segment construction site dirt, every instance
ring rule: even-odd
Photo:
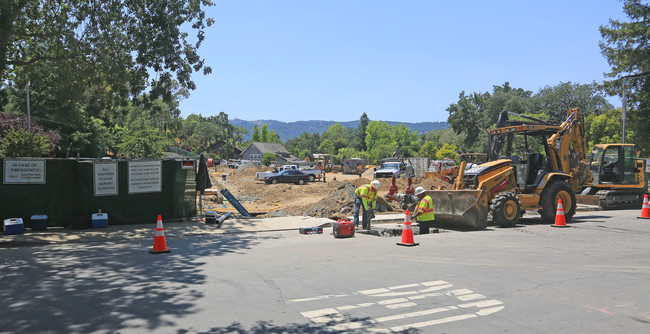
[[[268,167],[247,167],[236,169],[231,169],[224,166],[218,166],[209,169],[213,186],[202,198],[202,211],[209,211],[225,212],[235,209],[221,197],[219,190],[228,189],[247,210],[259,217],[306,216],[328,218],[336,220],[350,217],[353,213],[354,205],[354,190],[361,185],[370,183],[373,176],[373,169],[366,170],[362,175],[349,175],[338,173],[327,173],[324,181],[310,182],[304,185],[288,184],[267,184],[262,181],[255,180],[255,173],[273,170]],[[386,201],[384,196],[388,193],[392,179],[380,179],[381,183],[377,204],[376,212],[380,214],[384,212],[396,213],[401,212],[400,203]],[[412,182],[413,187],[421,186],[427,189],[451,189],[451,184],[435,178],[421,178],[413,177]],[[397,178],[396,183],[399,192],[404,192],[408,185],[408,178]]]

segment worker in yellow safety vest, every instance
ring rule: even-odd
[[[419,225],[420,230],[419,231],[420,234],[429,234],[431,225],[433,223],[434,219],[433,203],[432,198],[428,195],[423,187],[417,187],[415,191],[415,195],[418,196],[418,203],[415,211],[413,215],[412,214],[412,219],[416,219]]]
[[[376,206],[377,193],[380,187],[380,183],[378,180],[374,180],[369,184],[360,186],[355,190],[354,215],[353,222],[356,228],[359,224],[359,210],[362,209],[362,228],[365,230],[370,228],[370,219],[374,217],[374,210]]]

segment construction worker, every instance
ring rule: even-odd
[[[370,219],[374,217],[374,210],[376,206],[376,200],[378,191],[380,187],[380,183],[378,180],[374,180],[369,184],[360,186],[355,191],[354,214],[353,222],[356,228],[359,224],[359,210],[361,207],[363,211],[362,216],[362,228],[365,230],[370,228]]]
[[[415,191],[415,195],[418,196],[418,203],[415,211],[411,218],[416,219],[420,227],[419,234],[429,234],[430,230],[430,227],[434,220],[433,203],[432,198],[428,195],[423,187],[417,187]]]

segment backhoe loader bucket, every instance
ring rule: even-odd
[[[441,228],[465,230],[475,230],[487,228],[487,217],[489,209],[487,192],[483,190],[433,190],[425,192],[433,199],[433,207],[435,218],[433,225]]]

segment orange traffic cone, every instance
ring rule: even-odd
[[[642,216],[636,218],[643,219],[650,219],[650,205],[647,194],[645,194],[642,208],[641,215]]]
[[[415,246],[419,245],[419,243],[415,243],[414,241],[412,228],[408,208],[405,213],[405,218],[404,225],[402,233],[402,237],[401,242],[397,243],[397,245],[408,246]]]
[[[172,251],[167,248],[166,244],[162,222],[161,215],[158,215],[156,226],[155,236],[153,249],[148,251],[151,253],[154,254],[164,253],[168,253]]]
[[[553,227],[569,227],[566,223],[561,199],[558,199],[558,204],[556,213],[555,222],[552,226]]]

